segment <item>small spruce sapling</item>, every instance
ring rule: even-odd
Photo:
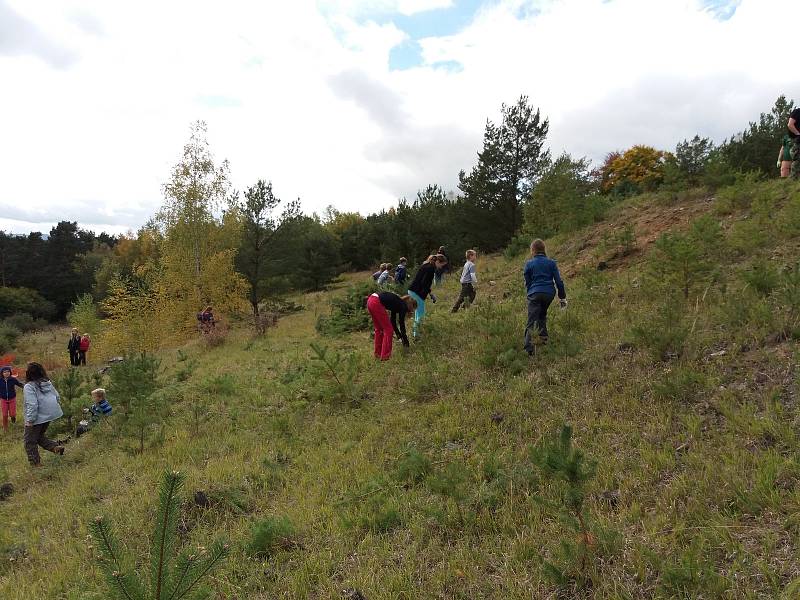
[[[160,487],[158,510],[155,521],[155,528],[150,544],[150,571],[147,575],[137,572],[130,567],[131,561],[123,557],[124,549],[105,518],[97,517],[90,525],[91,534],[100,552],[100,567],[114,596],[121,600],[196,600],[212,598],[213,592],[201,586],[201,581],[225,559],[229,552],[228,545],[218,541],[208,548],[186,549],[175,555],[177,543],[177,529],[181,503],[179,495],[185,479],[183,474],[173,471],[164,473]]]
[[[115,366],[111,372],[111,383],[109,387],[109,394],[121,406],[123,430],[133,433],[139,442],[138,451],[142,454],[148,430],[154,425],[161,425],[169,413],[169,403],[167,398],[157,393],[161,387],[159,376],[160,361],[146,353],[127,357],[123,362]]]
[[[357,365],[355,353],[350,353],[346,359],[338,352],[329,352],[328,348],[312,342],[310,345],[313,352],[311,359],[322,365],[324,369],[329,373],[337,388],[339,398],[351,403],[356,403],[356,398],[355,379],[357,371]]]
[[[531,457],[533,462],[541,471],[545,478],[563,482],[559,503],[550,502],[540,497],[533,497],[536,501],[560,515],[579,534],[577,543],[568,539],[562,540],[561,549],[563,561],[569,564],[560,567],[550,561],[544,561],[545,574],[560,585],[564,585],[576,576],[581,579],[585,579],[589,549],[595,545],[596,539],[588,526],[585,508],[586,488],[588,483],[595,475],[596,466],[594,462],[586,460],[582,451],[573,445],[571,426],[563,425],[560,432],[531,450]],[[578,564],[577,573],[572,574],[576,561]]]
[[[465,521],[465,517],[463,509],[463,505],[469,497],[466,489],[469,477],[466,467],[460,463],[453,462],[447,464],[443,469],[429,476],[427,480],[427,485],[431,492],[441,496],[446,500],[450,499],[456,507],[459,518],[459,522],[463,525]]]
[[[82,408],[82,396],[84,392],[85,385],[85,381],[77,368],[71,367],[60,373],[54,384],[59,393],[61,406],[64,412],[69,429],[73,430],[73,418],[80,416]]]

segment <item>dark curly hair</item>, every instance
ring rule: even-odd
[[[41,364],[34,362],[30,362],[27,366],[25,376],[26,382],[32,382],[36,383],[49,380],[45,368]]]

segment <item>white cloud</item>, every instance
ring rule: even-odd
[[[389,50],[410,37],[385,17],[390,13],[418,13],[451,3],[444,0],[301,1],[276,3],[144,2],[125,4],[86,0],[0,1],[0,14],[13,13],[33,34],[0,42],[0,79],[6,84],[0,99],[1,161],[4,185],[0,197],[4,218],[49,221],[65,218],[115,227],[137,226],[161,204],[161,186],[180,154],[191,120],[205,118],[214,155],[231,160],[233,184],[239,189],[262,177],[272,179],[277,194],[288,199],[300,196],[309,212],[333,203],[344,210],[376,211],[432,182],[454,189],[459,168],[469,169],[480,144],[485,119],[497,117],[499,106],[525,92],[550,120],[552,150],[599,158],[608,151],[643,142],[666,148],[696,133],[720,139],[744,127],[782,93],[799,97],[800,75],[791,70],[775,43],[777,15],[793,15],[795,0],[743,0],[731,18],[721,22],[697,0],[571,0],[539,2],[508,0],[487,3],[467,28],[451,36],[421,40],[424,64],[406,71],[389,71]],[[441,61],[453,61],[464,67],[459,71],[432,68]]]

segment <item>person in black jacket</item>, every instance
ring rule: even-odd
[[[405,328],[405,321],[407,314],[416,309],[416,301],[409,296],[401,297],[391,292],[372,293],[367,300],[367,309],[372,317],[374,328],[374,356],[383,361],[387,360],[391,357],[393,333],[401,340],[404,346],[409,346]],[[391,317],[387,313],[387,309],[390,313]]]
[[[73,328],[68,344],[67,348],[70,356],[70,364],[73,366],[79,366],[79,353],[81,337],[79,333],[77,328]]]
[[[425,301],[429,294],[434,303],[437,300],[431,292],[431,288],[435,276],[436,270],[442,268],[446,263],[446,257],[437,254],[435,255],[430,255],[426,261],[419,267],[409,288],[409,295],[416,301],[417,305],[414,317],[414,321],[412,333],[414,338],[419,337],[419,327],[421,322],[425,315]]]

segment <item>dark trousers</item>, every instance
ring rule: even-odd
[[[73,366],[78,366],[79,364],[79,355],[78,351],[70,351],[70,364]]]
[[[462,283],[460,293],[451,311],[456,313],[463,304],[466,308],[475,301],[476,295],[475,289],[472,283]],[[467,303],[464,302],[468,299]]]
[[[76,364],[77,365],[86,365],[86,352],[84,351],[79,351],[78,354],[78,358]]]
[[[25,427],[24,436],[24,446],[29,462],[33,465],[39,464],[40,458],[38,447],[39,445],[44,449],[52,452],[58,445],[55,441],[46,437],[45,433],[50,423],[49,422]]]
[[[554,298],[552,294],[536,293],[528,297],[528,318],[525,333],[525,342],[524,349],[530,353],[534,351],[534,347],[533,336],[537,335],[542,342],[546,344],[548,337],[547,324],[546,322],[548,309]]]

